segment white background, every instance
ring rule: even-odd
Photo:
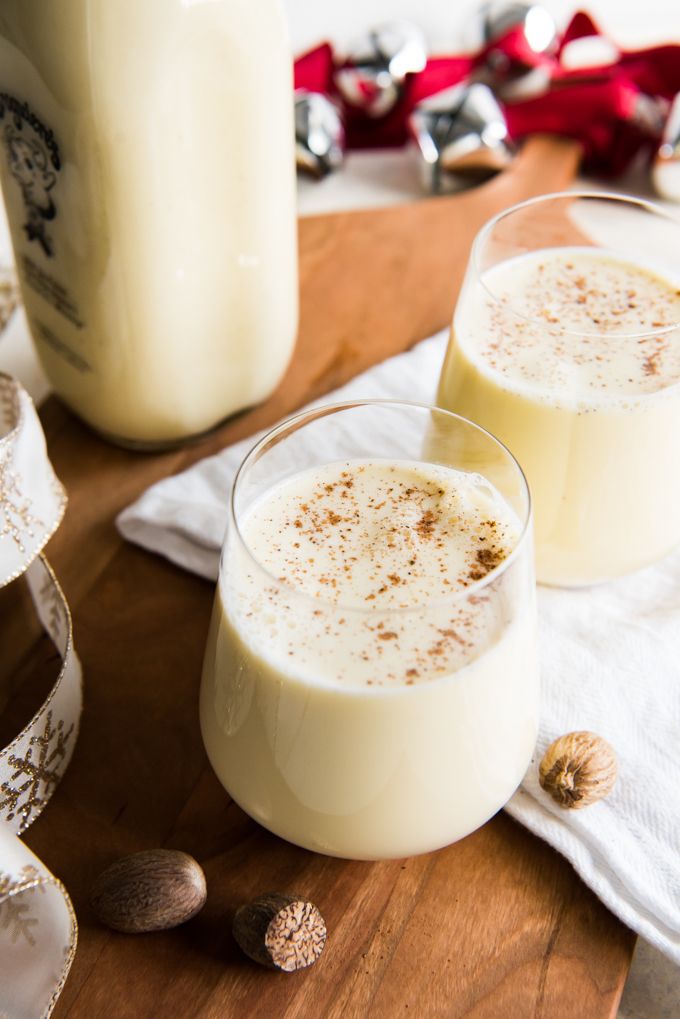
[[[460,44],[465,25],[479,5],[469,0],[343,0],[283,0],[289,19],[293,47],[296,53],[327,37],[338,46],[345,45],[354,36],[384,20],[405,18],[417,24],[426,34],[436,53],[446,52]],[[657,42],[680,41],[680,4],[675,0],[591,0],[576,6],[554,0],[544,0],[546,5],[563,21],[568,20],[569,12],[578,9],[587,10],[622,45],[634,48]]]

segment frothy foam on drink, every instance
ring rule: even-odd
[[[411,685],[455,670],[494,640],[501,624],[497,605],[483,593],[465,593],[503,562],[517,544],[522,530],[516,515],[494,487],[482,475],[411,461],[347,461],[305,471],[276,486],[248,510],[239,528],[258,566],[247,554],[233,558],[222,584],[225,608],[246,641],[269,658],[273,656],[307,678],[339,680],[351,686]]]
[[[680,288],[651,270],[592,248],[558,248],[543,250],[509,259],[484,273],[477,300],[466,302],[462,321],[456,321],[456,333],[465,352],[511,382],[518,382],[559,399],[634,396],[654,393],[680,381]]]

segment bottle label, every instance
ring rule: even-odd
[[[30,287],[48,303],[50,304],[76,328],[81,329],[84,324],[80,317],[78,308],[71,294],[53,275],[46,271],[33,259],[25,255],[21,255],[18,266],[23,282]]]
[[[51,194],[61,167],[59,149],[53,133],[30,108],[28,104],[0,91],[0,131],[8,162],[9,171],[19,186],[25,211],[26,219],[23,228],[28,240],[37,243],[47,257],[54,257],[54,248],[48,225],[58,214]]]
[[[49,304],[77,330],[82,330],[84,326],[78,305],[71,292],[51,271],[52,263],[43,261],[41,255],[50,260],[55,259],[55,241],[51,225],[59,213],[53,195],[62,167],[60,150],[53,131],[35,113],[28,103],[0,90],[0,150],[4,150],[9,173],[18,186],[10,197],[20,203],[21,227],[30,246],[21,252],[15,243],[18,270],[23,284]],[[43,342],[79,372],[91,371],[91,366],[78,350],[73,348],[73,340],[78,346],[77,334],[71,333],[71,343],[58,336],[55,331],[38,318],[35,310],[28,305],[29,317],[34,338]]]

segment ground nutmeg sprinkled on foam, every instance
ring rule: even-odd
[[[466,349],[495,371],[550,393],[587,398],[590,393],[631,396],[655,392],[680,380],[680,288],[650,270],[593,249],[556,248],[515,257],[488,270],[483,277],[486,288],[462,310],[467,319],[456,330]]]
[[[356,461],[332,464],[303,472],[274,489],[250,511],[240,528],[257,559],[280,584],[266,583],[256,570],[239,578],[239,589],[229,595],[242,623],[252,621],[253,641],[287,646],[287,654],[303,671],[325,656],[344,659],[337,680],[365,686],[410,685],[458,668],[489,633],[488,601],[483,594],[467,600],[465,592],[503,562],[517,542],[520,526],[512,510],[484,478],[443,467],[411,461]],[[346,655],[331,654],[338,641],[345,643]]]

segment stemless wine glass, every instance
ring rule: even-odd
[[[650,203],[609,194],[562,193],[527,201],[492,219],[476,237],[454,318],[448,351],[441,377],[437,403],[478,422],[498,436],[513,452],[527,474],[534,505],[538,580],[568,586],[604,581],[653,562],[680,541],[680,223]]]
[[[436,849],[468,834],[495,813],[515,791],[528,765],[535,743],[538,719],[538,676],[530,499],[523,473],[510,453],[486,431],[445,410],[377,401],[326,406],[300,414],[275,428],[256,445],[243,462],[234,485],[202,681],[200,713],[204,744],[217,775],[234,800],[260,824],[295,844],[331,855],[361,859],[399,857]],[[494,542],[499,527],[509,536],[502,556]],[[461,547],[473,566],[461,567]]]

